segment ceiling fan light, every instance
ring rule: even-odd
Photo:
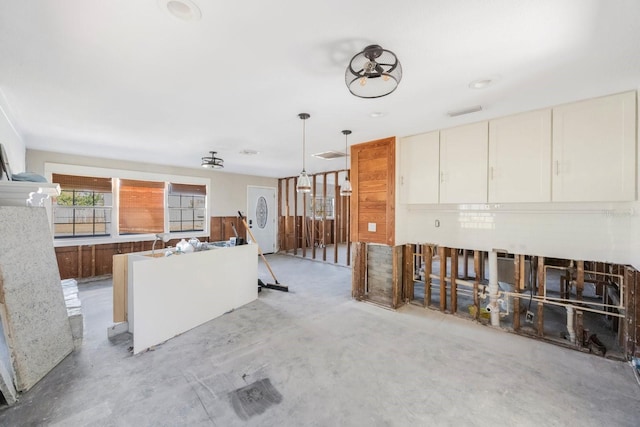
[[[224,164],[223,166],[224,161],[222,158],[216,157],[217,152],[213,151],[210,151],[211,156],[208,156],[202,157],[201,165],[203,168],[216,169],[220,169],[224,168]]]
[[[402,78],[402,68],[398,59],[394,53],[377,45],[370,45],[352,58],[345,72],[345,82],[350,92],[357,97],[366,98],[378,98],[392,93],[397,87]]]

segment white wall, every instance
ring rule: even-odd
[[[543,204],[529,205],[522,204],[502,205],[482,205],[475,209],[459,205],[444,206],[440,205],[397,205],[397,225],[396,244],[409,243],[433,243],[450,247],[481,250],[501,249],[511,253],[537,255],[551,257],[630,264],[640,268],[640,202],[612,204]],[[439,228],[435,225],[438,220]]]
[[[6,112],[8,110],[4,103],[4,98],[0,90],[0,142],[4,147],[9,159],[9,163],[12,173],[25,172],[25,145],[21,137],[14,128]]]
[[[205,178],[210,179],[210,216],[236,216],[238,209],[246,213],[247,205],[247,185],[277,187],[277,179],[228,173],[199,168],[185,168],[106,159],[34,150],[28,149],[26,153],[26,162],[28,171],[44,175],[44,166],[46,162],[112,169],[117,169]]]

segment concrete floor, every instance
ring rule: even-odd
[[[305,259],[320,261],[343,266],[347,266],[347,243],[338,243],[338,248],[337,261],[336,263],[335,248],[335,244],[327,244],[326,247],[320,246],[315,247],[315,256],[314,258],[313,248],[309,247],[305,248],[305,257],[302,256],[302,248],[298,248],[294,255],[294,250],[290,250],[285,253],[286,255],[299,257]],[[323,255],[326,248],[326,260],[323,260]],[[353,259],[353,251],[351,251],[350,255]]]
[[[85,339],[81,350],[69,356],[12,407],[0,410],[0,425],[106,426],[217,425],[351,426],[486,425],[531,426],[640,426],[640,389],[629,364],[613,361],[529,339],[438,312],[409,305],[395,312],[350,299],[350,269],[286,256],[268,256],[280,282],[290,286],[289,294],[265,289],[256,301],[177,337],[137,357],[130,354],[131,338],[126,334],[111,342],[105,336],[111,317],[111,288],[110,280],[79,285],[85,318]],[[248,397],[265,398],[264,412],[250,416],[234,409],[234,391],[262,380],[272,387],[271,394],[258,392]],[[261,279],[272,282],[264,266],[259,266]]]

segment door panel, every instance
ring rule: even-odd
[[[276,218],[277,214],[276,205],[276,189],[268,187],[259,187],[249,186],[247,190],[248,201],[247,222],[250,229],[261,249],[263,253],[274,253],[276,250]],[[247,240],[252,239],[247,232]]]

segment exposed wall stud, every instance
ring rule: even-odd
[[[455,314],[457,311],[457,285],[456,281],[458,274],[458,254],[457,249],[451,247],[451,274],[450,272],[451,278],[451,312]]]
[[[481,262],[482,257],[480,251],[474,249],[474,268],[475,278],[473,288],[474,300],[475,314],[474,316],[475,320],[479,320],[480,306],[478,293],[479,291],[479,285],[481,278],[482,273]]]
[[[542,298],[544,297],[546,283],[545,278],[545,268],[544,270],[545,260],[541,255],[538,259],[538,296]],[[544,337],[544,307],[542,302],[538,302],[537,309],[537,333],[539,337]]]
[[[440,309],[443,313],[447,307],[446,301],[447,301],[446,272],[447,272],[447,252],[448,248],[444,247],[439,247],[438,250],[440,261],[440,296],[439,294],[440,302]]]
[[[431,304],[432,290],[431,286],[432,284],[432,278],[431,280],[433,257],[433,246],[424,243],[423,248],[424,270],[424,280],[425,284],[424,299],[423,307],[427,307]]]

